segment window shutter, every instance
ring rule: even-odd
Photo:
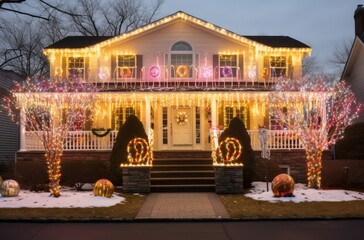
[[[88,81],[90,73],[89,64],[89,57],[85,57],[84,59],[85,63],[85,68],[84,81]]]
[[[136,72],[137,70],[136,77],[137,79],[141,79],[141,72],[143,65],[143,56],[141,55],[137,55],[136,58],[137,63]]]
[[[244,55],[240,54],[242,55],[239,55],[239,61],[240,75],[239,79],[244,79]]]
[[[116,55],[112,54],[110,60],[111,58],[111,79],[116,79],[117,77],[117,72],[115,72],[116,68]]]
[[[264,64],[263,77],[267,79],[268,78],[270,77],[270,71],[269,60],[269,56],[265,56],[264,59]]]
[[[287,65],[287,69],[288,73],[287,76],[292,79],[293,77],[293,69],[292,56],[289,56],[288,58]]]
[[[217,55],[213,55],[213,76],[214,80],[218,79],[219,77],[219,68],[218,68],[219,66],[218,65],[219,55],[215,54]]]
[[[67,78],[68,67],[67,64],[67,59],[66,57],[62,57],[62,72],[61,77],[63,78]]]

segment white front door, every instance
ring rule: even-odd
[[[192,108],[188,107],[173,107],[172,110],[172,126],[171,130],[172,140],[172,145],[175,146],[192,146],[193,144],[193,128],[194,124],[193,119],[193,113]]]

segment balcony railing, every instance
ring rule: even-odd
[[[104,71],[100,71],[97,76],[91,73],[91,71],[88,72],[88,78],[84,81],[95,83],[101,90],[149,90],[156,89],[160,90],[167,89],[179,89],[190,90],[197,89],[212,90],[246,88],[270,88],[276,80],[275,78],[257,80],[256,75],[245,77],[243,73],[239,67],[228,67],[230,66],[212,68],[212,66],[184,66],[183,70],[173,66],[161,66],[144,66],[138,70],[134,67],[126,67],[116,68],[114,72]],[[226,73],[226,69],[235,69],[230,74]]]
[[[98,137],[91,132],[93,131],[75,131],[73,132],[69,132],[64,142],[64,150],[69,151],[85,150],[89,151],[96,150],[104,150],[111,151],[114,144],[117,135],[117,131],[111,131],[107,136],[103,137]],[[285,130],[269,130],[268,133],[268,145],[270,149],[303,149],[303,146],[298,137],[294,132]],[[31,150],[29,151],[38,150],[44,150],[42,143],[39,141],[34,132],[29,131],[25,133],[25,150]],[[259,139],[258,130],[248,130],[251,140],[251,145],[254,150],[261,150]]]

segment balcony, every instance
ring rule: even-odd
[[[183,66],[182,71],[179,67],[169,66],[144,66],[138,71],[136,67],[122,67],[117,68],[111,73],[107,70],[101,68],[95,77],[90,70],[87,75],[88,77],[87,82],[91,82],[97,85],[101,91],[132,91],[136,90],[141,91],[169,91],[173,90],[186,91],[190,90],[195,91],[201,90],[206,91],[225,91],[241,89],[257,89],[266,90],[271,88],[277,78],[275,77],[257,80],[256,72],[250,72],[246,78],[240,68],[236,67],[215,67],[215,70],[211,67],[201,67],[191,66]],[[227,69],[234,69],[230,73]]]
[[[117,135],[117,131],[111,131],[107,136],[103,137],[98,137],[93,134],[92,131],[76,131],[72,132],[69,132],[64,142],[64,151],[75,151],[86,150],[84,151],[100,150],[111,151],[114,144]],[[283,130],[269,130],[268,133],[268,143],[269,149],[273,150],[284,149],[304,149],[303,145],[299,140],[297,134],[291,131]],[[40,151],[44,150],[42,143],[38,140],[34,132],[29,131],[25,133],[25,151]],[[259,139],[258,130],[248,130],[251,140],[251,145],[254,150],[261,150]]]

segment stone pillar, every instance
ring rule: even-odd
[[[242,193],[243,191],[243,167],[241,166],[216,166],[214,167],[215,171],[215,177],[216,193],[221,194],[233,194]]]
[[[139,167],[122,167],[123,185],[123,192],[132,193],[149,193],[150,191],[150,173],[151,167],[149,166],[145,166]]]

